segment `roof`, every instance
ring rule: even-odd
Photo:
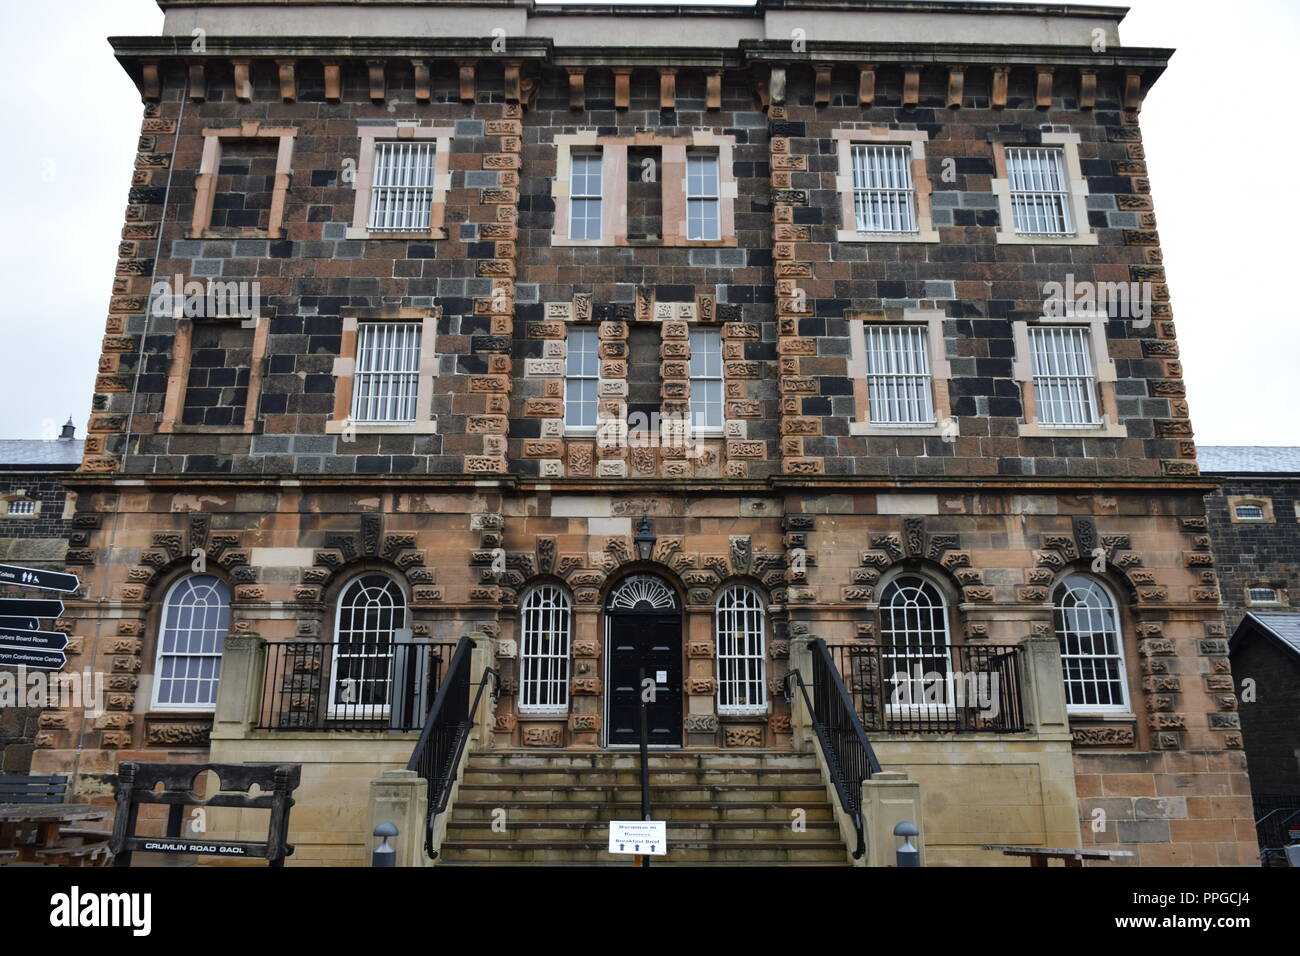
[[[1255,630],[1262,630],[1283,646],[1300,656],[1300,612],[1292,611],[1253,611],[1247,613],[1231,638],[1231,648],[1235,650],[1244,638],[1245,634]]]
[[[34,471],[44,466],[63,471],[79,466],[83,455],[84,441],[77,439],[36,440],[20,439],[0,439],[0,468],[30,467]]]
[[[1292,446],[1198,446],[1198,462],[1202,473],[1254,474],[1267,473],[1300,473],[1300,447]]]

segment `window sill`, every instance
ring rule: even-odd
[[[427,232],[393,232],[371,231],[364,228],[348,227],[344,236],[348,240],[396,240],[400,241],[415,240],[442,240],[448,237],[447,229],[443,228],[432,229]]]
[[[1035,422],[1019,424],[1019,437],[1076,438],[1128,438],[1126,426],[1113,424],[1106,422],[1095,426],[1075,427],[1065,427],[1047,426]]]
[[[838,242],[881,243],[937,243],[941,241],[937,230],[930,229],[913,232],[868,232],[853,230],[839,230],[836,237]]]
[[[996,234],[996,240],[997,244],[1016,245],[1069,245],[1086,246],[1099,245],[1097,234],[1091,232],[1078,234],[1073,236],[1046,236],[1024,235],[1018,233],[999,230]]]
[[[158,434],[225,434],[232,435],[257,433],[258,420],[252,420],[239,425],[189,425],[165,421],[159,424]]]
[[[398,423],[366,423],[332,420],[325,423],[325,434],[342,434],[350,430],[352,434],[359,435],[414,434],[437,434],[437,421]]]
[[[1108,712],[1088,711],[1076,711],[1070,710],[1067,705],[1067,716],[1070,721],[1099,721],[1122,722],[1134,722],[1138,719],[1135,714],[1125,711]]]
[[[283,229],[273,230],[249,227],[236,228],[206,229],[196,232],[192,230],[187,232],[186,238],[193,239],[230,239],[234,240],[247,239],[283,239]]]
[[[857,436],[886,437],[894,436],[899,437],[922,437],[943,436],[943,427],[937,423],[930,425],[912,424],[888,425],[866,422],[851,421],[849,425],[850,435]]]

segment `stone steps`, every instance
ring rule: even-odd
[[[443,865],[631,865],[631,856],[607,853],[609,820],[636,820],[640,810],[639,756],[634,752],[612,751],[574,752],[529,749],[471,753],[456,801],[451,808],[439,861]],[[847,865],[847,856],[818,766],[811,755],[757,751],[657,751],[649,757],[652,817],[667,821],[669,856],[655,858],[651,865]],[[797,831],[791,824],[797,819],[803,824]]]

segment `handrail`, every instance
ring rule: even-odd
[[[644,688],[645,674],[642,668],[639,684],[640,701],[639,708],[639,764],[641,791],[641,820],[648,821],[652,820],[649,780],[647,714],[647,703],[644,697],[645,687]],[[650,863],[649,854],[639,857],[642,867],[648,867]]]
[[[426,819],[425,852],[431,859],[437,856],[432,843],[436,816],[446,810],[454,780],[484,691],[489,680],[494,680],[493,700],[499,699],[500,689],[499,673],[495,668],[486,667],[471,704],[469,697],[470,664],[473,643],[469,637],[462,637],[456,647],[446,677],[441,684],[407,768],[426,779],[428,790],[428,810]]]
[[[866,849],[861,797],[863,782],[882,769],[824,641],[819,638],[811,643],[814,695],[810,698],[802,673],[797,669],[790,671],[785,677],[785,695],[788,703],[793,699],[792,683],[797,682],[842,807],[854,826],[857,843],[851,857],[860,860]]]

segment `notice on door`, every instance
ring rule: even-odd
[[[609,853],[649,855],[666,855],[666,821],[611,821],[609,827]]]

